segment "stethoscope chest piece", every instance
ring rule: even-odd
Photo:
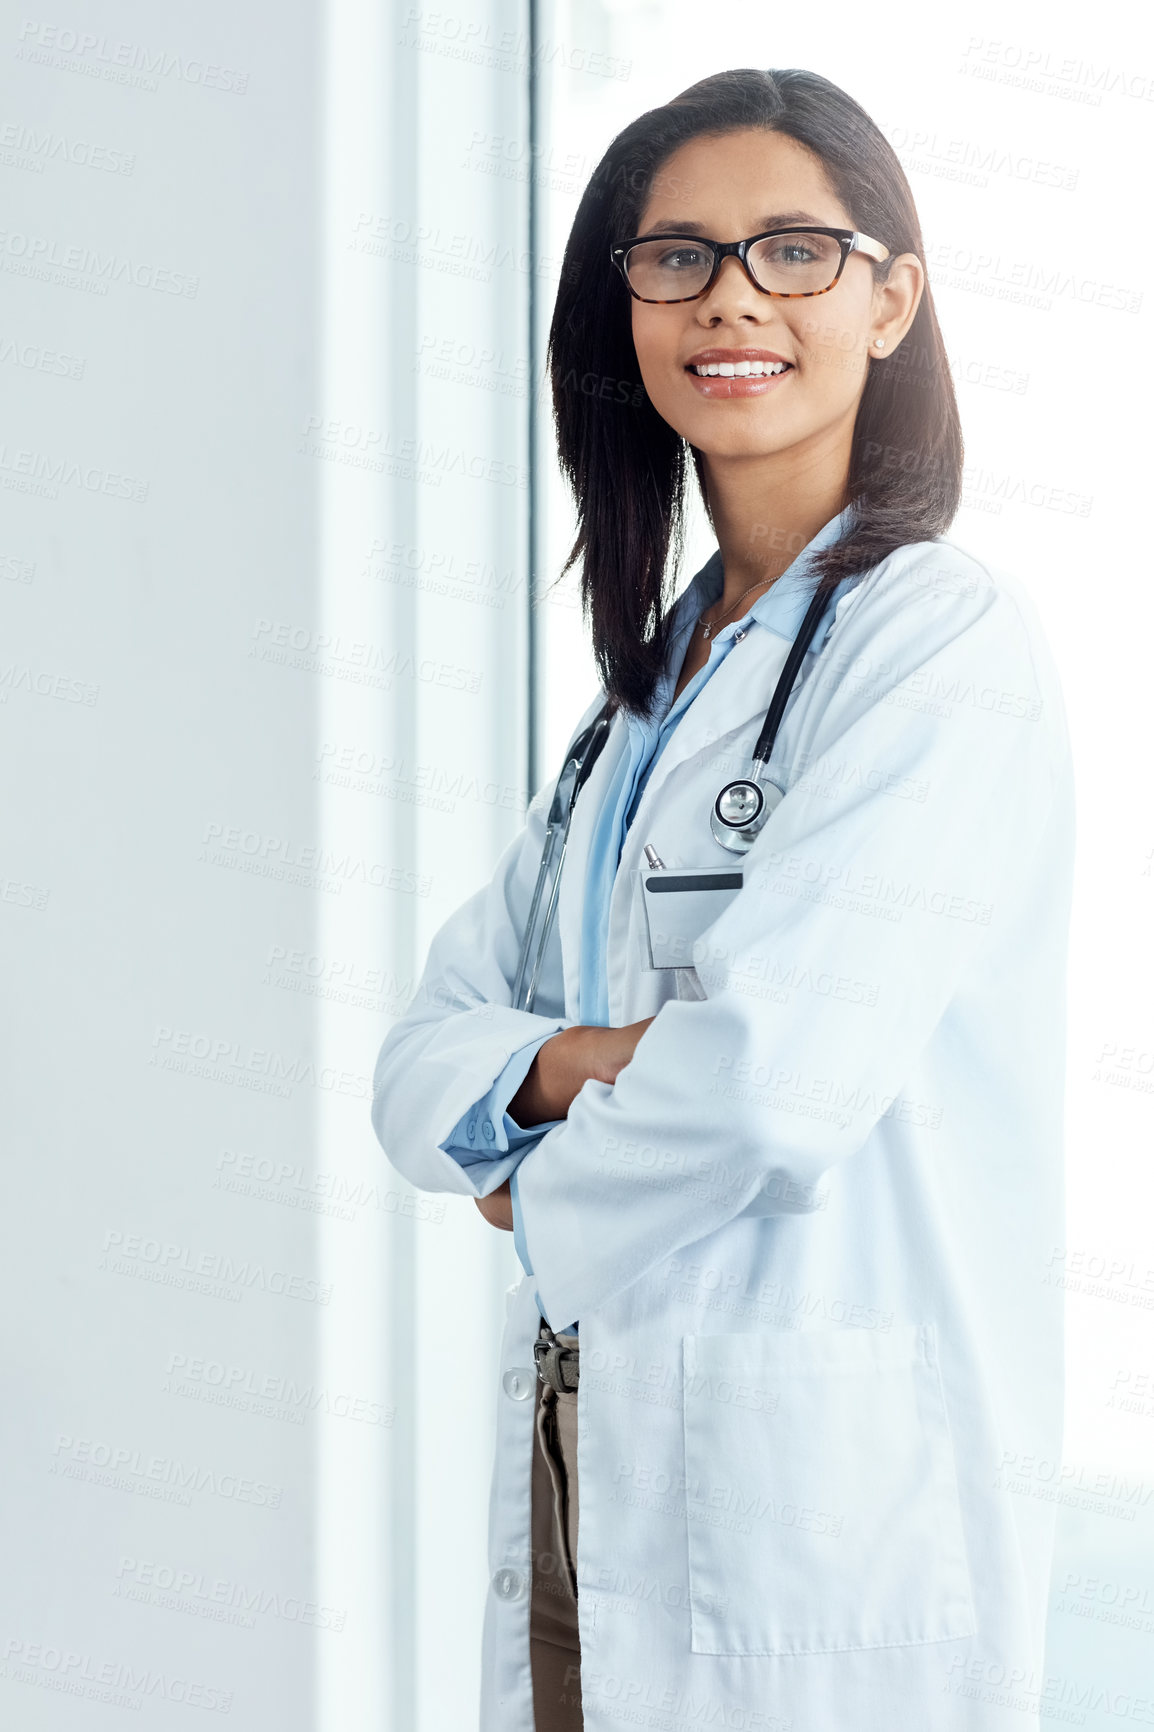
[[[716,841],[727,850],[736,853],[743,853],[750,849],[767,820],[784,796],[784,792],[771,782],[740,778],[723,787],[714,801],[710,817],[711,831]]]
[[[819,586],[814,592],[778,680],[763,724],[752,753],[751,775],[733,780],[722,787],[711,806],[710,821],[712,836],[725,850],[740,854],[749,850],[768,819],[784,797],[784,791],[764,777],[782,717],[802,660],[812,640],[827,601]]]

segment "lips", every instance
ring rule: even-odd
[[[724,401],[760,397],[780,390],[795,369],[794,365],[774,352],[756,349],[714,349],[700,351],[685,367],[685,372],[695,391],[701,398]]]

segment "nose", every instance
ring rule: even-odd
[[[731,255],[722,261],[712,285],[697,303],[698,317],[707,323],[723,322],[736,316],[747,316],[763,319],[774,306],[774,298],[762,292],[752,280],[743,261]]]

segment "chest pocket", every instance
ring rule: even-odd
[[[643,870],[639,873],[645,913],[649,966],[655,969],[693,970],[693,944],[720,916],[743,886],[742,867],[725,867]]]

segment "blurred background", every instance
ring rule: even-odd
[[[278,1732],[440,1732],[475,1725],[498,1344],[516,1254],[466,1200],[413,1193],[387,1164],[369,1125],[370,1072],[383,1035],[411,998],[432,932],[489,873],[597,688],[572,575],[557,584],[574,525],[556,470],[540,367],[566,234],[584,185],[612,136],[634,116],[724,66],[811,67],[857,97],[893,144],[914,188],[967,435],[966,495],[951,536],[1028,586],[1062,670],[1079,779],[1079,853],[1070,992],[1067,1239],[1039,1278],[1066,1284],[1069,1340],[1066,1456],[1036,1467],[1019,1492],[1061,1502],[1048,1668],[1081,1725],[1103,1730],[1154,1693],[1154,1247],[1152,1193],[1154,815],[1148,765],[1151,626],[1146,389],[1152,360],[1149,227],[1141,197],[1154,117],[1154,40],[1129,8],[998,5],[780,8],[673,0],[472,0],[453,9],[360,0],[217,0],[166,12],[133,0],[69,0],[1,24],[0,683],[5,1104],[2,1723],[15,1731],[186,1726],[195,1707]],[[699,511],[679,588],[714,548]]]

